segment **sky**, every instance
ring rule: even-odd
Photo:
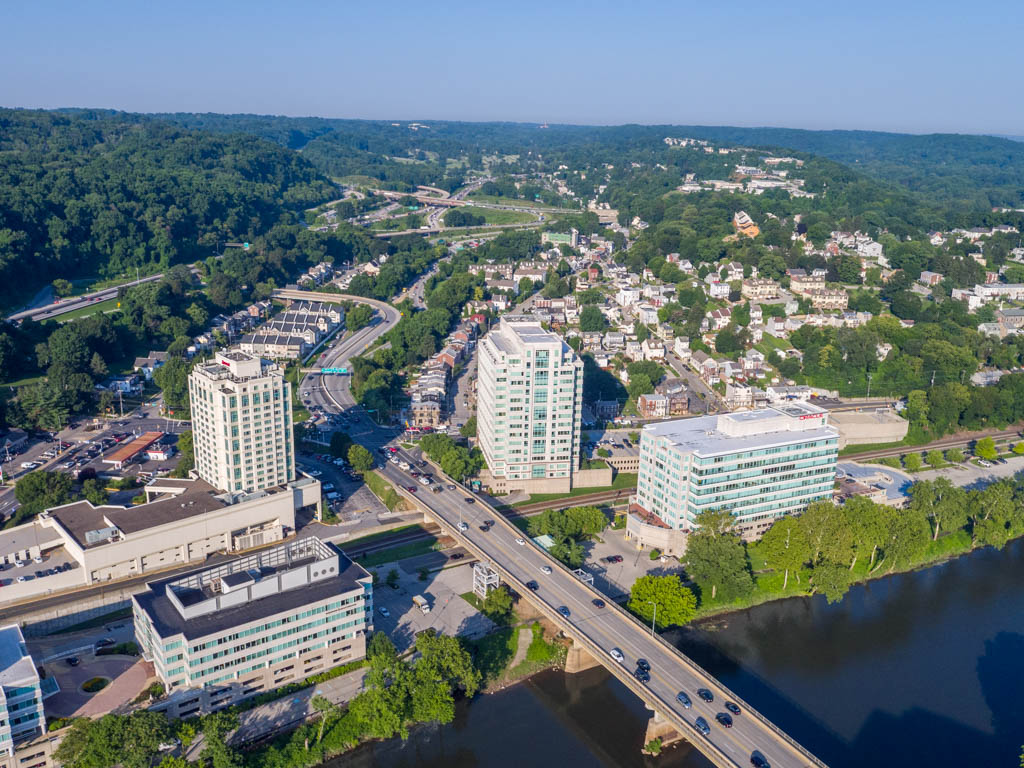
[[[4,46],[0,46],[0,106],[32,108],[91,107],[143,112],[222,112],[346,118],[540,122],[590,124],[686,124],[1024,135],[1024,100],[1021,96],[1020,56],[1024,19],[1019,0],[919,1],[762,0],[674,1],[456,0],[292,0],[275,2],[222,0],[152,2],[39,0],[3,3]]]

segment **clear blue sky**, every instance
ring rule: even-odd
[[[428,0],[206,1],[46,0],[3,3],[4,44],[0,49],[0,105],[24,107],[101,107],[137,111],[209,111],[366,118],[540,121],[601,124],[660,123],[1024,134],[1024,106],[1020,78],[1024,15],[1019,0],[925,1],[740,0],[698,1]]]

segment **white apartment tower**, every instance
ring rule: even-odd
[[[290,388],[279,365],[237,350],[218,353],[214,361],[197,365],[189,376],[189,386],[196,470],[201,477],[216,488],[232,492],[251,492],[282,485],[293,479],[295,473]]]
[[[483,338],[479,346],[478,399],[478,439],[496,488],[505,489],[569,488],[573,472],[579,469],[582,408],[582,361],[558,335],[543,329],[536,319],[526,316],[505,316],[497,328]]]

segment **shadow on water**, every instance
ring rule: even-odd
[[[860,766],[1017,766],[1024,733],[1024,592],[1024,541],[1015,541],[1003,551],[984,550],[920,572],[896,575],[854,587],[842,602],[829,606],[823,598],[793,599],[762,605],[666,637],[832,768]],[[702,768],[709,763],[685,744],[650,759],[639,754],[649,713],[642,702],[601,668],[572,676],[550,671],[517,686],[458,705],[453,724],[415,728],[408,741],[394,740],[365,746],[332,762],[333,768],[498,768],[537,765],[565,768]]]
[[[632,693],[601,668],[573,675],[552,671],[537,675],[525,683],[491,695],[477,697],[471,704],[460,702],[454,722],[445,726],[425,726],[414,729],[406,743],[396,740],[366,745],[328,764],[333,768],[515,768],[527,765],[581,768],[707,768],[711,764],[686,744],[666,750],[659,758],[644,757],[640,751],[649,713]]]
[[[833,768],[867,765],[1016,766],[1024,736],[1024,707],[1019,696],[1024,680],[1024,574],[1024,542],[1017,541],[1001,552],[986,550],[916,573],[901,574],[854,588],[843,602],[829,607],[823,598],[782,600],[723,618],[715,629],[692,629],[672,634],[671,641]]]

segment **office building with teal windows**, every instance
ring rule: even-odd
[[[16,624],[0,628],[0,754],[12,758],[19,744],[33,739],[45,732],[45,721],[41,683],[36,665],[26,649],[24,638],[20,629]]]
[[[810,502],[832,498],[838,450],[838,431],[828,425],[828,411],[809,403],[795,402],[769,408],[664,422],[645,426],[641,432],[639,471],[636,495],[632,501],[635,512],[647,514],[648,522],[675,530],[690,531],[698,514],[706,510],[725,510],[731,512],[744,536],[757,538],[779,517],[803,510]]]
[[[163,707],[171,717],[184,717],[214,710],[257,694],[364,657],[367,632],[372,630],[372,575],[330,544],[310,536],[194,572],[148,584],[146,592],[132,596],[135,635],[145,658],[154,664],[155,671],[170,695]]]

